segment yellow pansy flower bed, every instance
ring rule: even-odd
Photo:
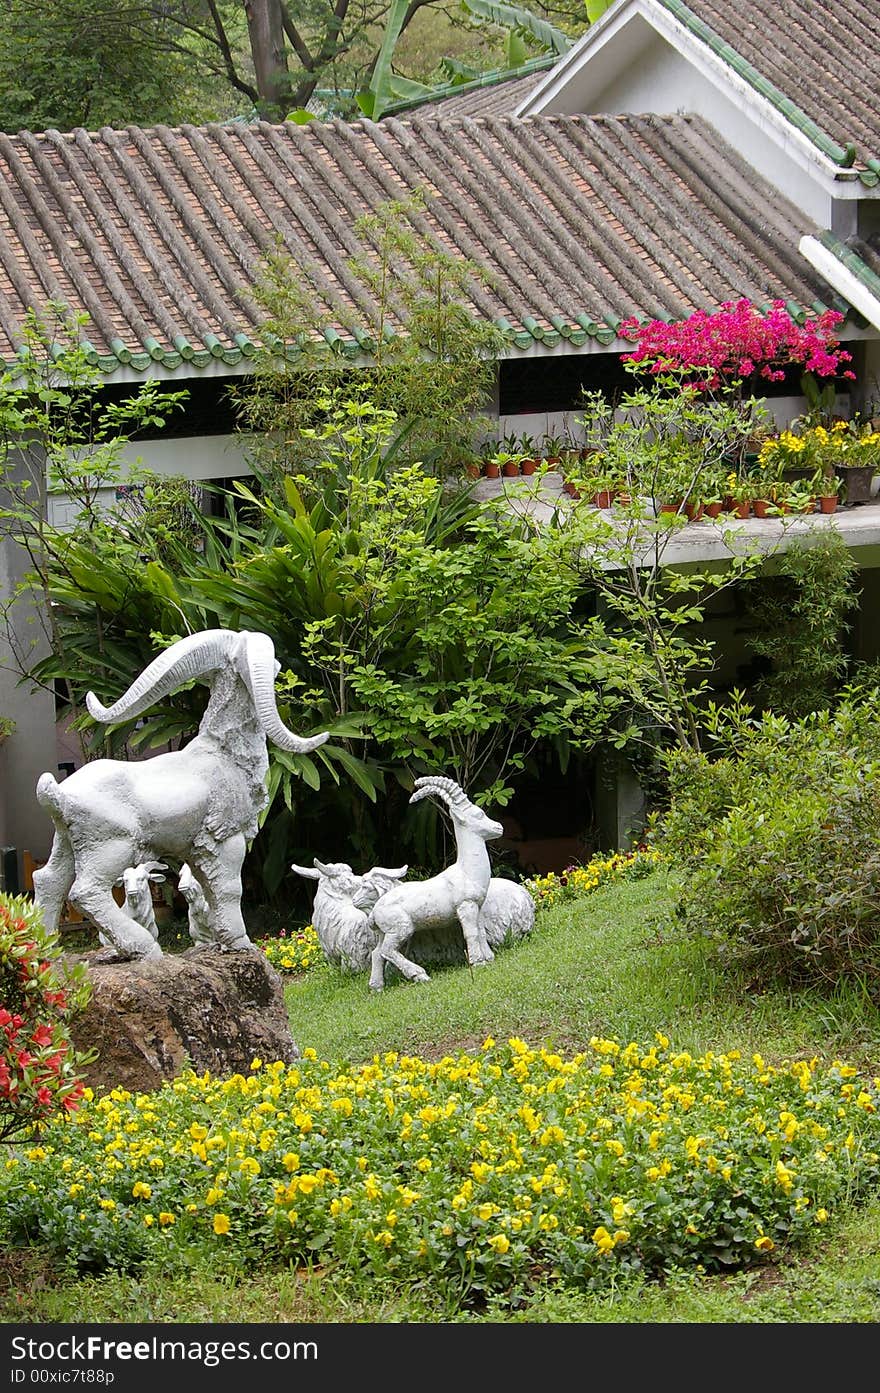
[[[538,909],[547,908],[554,904],[582,897],[610,883],[641,878],[657,869],[666,859],[658,850],[640,846],[630,852],[617,852],[607,855],[598,854],[582,865],[570,865],[561,873],[552,872],[527,879],[524,883],[532,895]]]
[[[505,1290],[541,1274],[600,1291],[626,1271],[656,1276],[676,1265],[724,1271],[762,1261],[797,1242],[877,1183],[880,1152],[880,1082],[844,1063],[802,1059],[774,1064],[736,1051],[691,1055],[659,1032],[651,1044],[596,1038],[570,1056],[514,1038],[432,1061],[391,1051],[357,1067],[337,1068],[308,1050],[294,1066],[255,1060],[249,1073],[223,1079],[188,1072],[151,1095],[116,1089],[42,1132],[39,1146],[24,1147],[0,1163],[0,1241],[43,1241],[85,1266],[132,1267],[149,1255],[183,1265],[194,1247],[241,1265],[320,1262],[395,1280],[423,1278],[451,1289]]]

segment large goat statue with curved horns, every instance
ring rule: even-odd
[[[401,882],[379,897],[369,917],[369,925],[381,935],[371,957],[370,989],[383,990],[386,962],[390,962],[408,981],[423,982],[430,980],[424,968],[406,958],[399,949],[418,931],[444,929],[458,923],[463,931],[468,962],[474,967],[490,963],[494,958],[480,914],[490,886],[491,866],[485,842],[503,836],[503,828],[467,797],[463,789],[451,779],[435,776],[417,778],[410,804],[430,796],[442,800],[451,814],[458,853],[455,863],[434,877],[421,881]]]
[[[248,841],[256,835],[259,815],[267,800],[268,739],[284,750],[305,754],[328,740],[327,732],[305,739],[286,729],[277,710],[273,685],[279,668],[271,639],[264,633],[215,629],[184,637],[157,656],[114,704],[105,708],[90,691],[85,699],[92,718],[106,724],[132,720],[187,682],[198,680],[208,685],[211,694],[197,734],[185,748],[140,761],[96,760],[81,767],[59,784],[51,773],[44,773],[37,782],[36,798],[53,820],[55,833],[50,859],[34,876],[35,897],[49,930],[56,929],[65,898],[94,922],[120,960],[156,956],[162,951],[150,933],[117,906],[111,889],[127,867],[158,858],[189,864],[206,897],[214,941],[227,950],[251,947],[241,912],[241,869]]]

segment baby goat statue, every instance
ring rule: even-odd
[[[52,773],[44,773],[37,782],[36,799],[52,819],[56,830],[48,863],[34,874],[34,892],[48,930],[56,930],[65,899],[91,920],[121,960],[162,955],[153,933],[116,905],[111,889],[127,868],[162,857],[177,864],[188,863],[205,896],[214,941],[225,950],[251,948],[241,911],[241,869],[247,845],[256,834],[259,814],[267,800],[268,740],[292,753],[307,753],[328,740],[326,732],[304,739],[285,727],[276,707],[274,683],[279,667],[271,639],[264,633],[215,629],[184,637],[157,656],[114,704],[106,708],[89,692],[85,702],[94,720],[109,724],[132,721],[183,685],[196,680],[208,685],[210,696],[196,736],[183,748],[140,761],[97,760],[87,763],[58,785]]]
[[[469,800],[460,786],[449,778],[430,776],[416,779],[410,804],[430,796],[442,800],[452,816],[458,859],[440,874],[423,881],[400,882],[376,900],[368,921],[380,936],[371,956],[370,988],[378,991],[384,988],[385,964],[390,962],[408,981],[423,982],[430,980],[423,967],[405,957],[401,949],[417,931],[440,930],[459,924],[464,935],[466,956],[471,966],[481,966],[495,960],[480,914],[489,889],[491,870],[486,842],[504,835],[502,826]]]
[[[167,869],[167,865],[159,861],[147,861],[127,868],[115,883],[117,887],[124,888],[124,911],[137,923],[148,930],[154,940],[158,940],[159,930],[155,914],[151,887],[153,883],[161,883],[165,881],[165,877],[161,872]],[[98,935],[102,944],[107,945],[108,941],[103,933]]]

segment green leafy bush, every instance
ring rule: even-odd
[[[880,1117],[877,1083],[839,1061],[823,1066],[813,1059],[771,1065],[757,1055],[747,1062],[736,1051],[693,1057],[659,1034],[650,1046],[597,1038],[571,1059],[516,1039],[434,1061],[390,1052],[361,1067],[335,1068],[308,1049],[294,1067],[254,1060],[250,1074],[221,1080],[188,1072],[155,1093],[135,1095],[119,1088],[85,1106],[0,1171],[0,1212],[8,1239],[43,1240],[83,1266],[130,1267],[149,1255],[183,1265],[199,1250],[216,1264],[322,1261],[376,1280],[421,1278],[446,1291],[502,1291],[551,1273],[588,1289],[603,1290],[628,1271],[657,1275],[672,1265],[728,1270],[762,1261],[777,1247],[796,1243],[877,1182]]]
[[[69,1112],[76,1108],[84,1086],[76,1070],[86,1057],[73,1051],[68,1030],[69,1017],[87,1000],[88,988],[81,965],[64,974],[57,963],[58,940],[44,929],[38,910],[28,899],[0,894],[0,1141],[32,1132],[61,1109]]]
[[[850,692],[835,710],[816,712],[797,720],[769,714],[757,719],[738,698],[725,712],[714,710],[710,719],[720,756],[678,751],[667,757],[672,805],[659,824],[657,844],[678,861],[684,875],[677,916],[687,930],[715,936],[734,957],[795,984],[849,981],[867,983],[873,995],[880,989],[880,762],[875,755],[880,688],[856,696]]]

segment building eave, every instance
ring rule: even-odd
[[[875,329],[880,331],[880,280],[856,254],[830,232],[825,232],[815,236],[806,235],[799,241],[799,250],[804,257],[853,308]]]

